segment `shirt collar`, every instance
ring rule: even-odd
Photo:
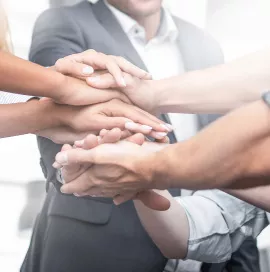
[[[139,35],[144,37],[145,36],[145,32],[142,26],[141,26],[132,18],[123,12],[108,3],[107,0],[103,0],[107,6],[115,16],[119,22],[124,32],[129,36],[134,36]],[[178,37],[179,32],[174,20],[172,16],[168,10],[164,9],[163,8],[162,13],[161,21],[159,29],[155,38],[161,41],[170,40],[168,41],[174,42]]]

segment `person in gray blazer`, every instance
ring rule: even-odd
[[[68,55],[91,49],[111,55],[122,56],[141,68],[150,71],[156,79],[193,70],[206,68],[223,62],[222,52],[217,42],[201,30],[189,23],[172,16],[161,8],[162,0],[142,1],[127,1],[113,0],[106,2],[101,0],[94,4],[84,1],[72,7],[63,7],[46,11],[37,20],[34,31],[30,55],[30,60],[44,66],[50,66],[58,59]],[[41,155],[41,166],[47,181],[47,196],[41,212],[36,221],[30,246],[21,270],[22,272],[97,271],[118,271],[150,272],[163,271],[167,260],[151,240],[141,224],[132,201],[126,203],[118,207],[113,205],[112,199],[85,197],[78,198],[72,195],[64,195],[59,192],[60,185],[57,179],[57,173],[52,166],[56,154],[60,151],[61,147],[44,138],[38,138],[38,143]],[[196,116],[181,116],[181,120],[190,125],[185,135],[179,133],[169,135],[172,143],[192,135],[196,130],[210,122],[210,117],[205,115]],[[137,21],[131,19],[132,14],[139,17],[160,16],[156,30],[152,26],[146,34]],[[177,125],[180,117],[164,115],[162,117],[167,123],[171,117],[173,124]],[[180,271],[177,264],[166,268],[170,271]],[[180,190],[173,189],[170,193],[175,196],[180,196]],[[173,67],[166,66],[165,61],[174,59]],[[222,271],[224,264],[214,267],[215,272]],[[158,45],[164,43],[165,51],[159,51]],[[142,46],[141,42],[145,41],[146,36],[148,41]],[[117,5],[122,5],[121,12]],[[156,51],[152,50],[151,46],[155,47]],[[155,65],[151,66],[151,59]],[[149,54],[143,54],[149,50]]]

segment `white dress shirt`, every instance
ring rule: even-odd
[[[144,28],[138,24],[135,20],[107,3],[106,3],[117,19],[134,47],[138,53],[153,78],[157,80],[174,76],[179,75],[185,72],[184,65],[177,41],[179,32],[175,23],[170,13],[166,10],[164,10],[161,23],[157,34],[154,38],[147,42]],[[169,114],[170,119],[173,126],[176,137],[178,141],[183,141],[195,135],[197,131],[197,125],[196,116],[192,114]]]
[[[242,201],[215,189],[210,191],[197,191],[191,196],[180,197],[176,198],[185,210],[189,223],[190,232],[187,259],[195,259],[204,262],[222,262],[230,259],[232,253],[239,247],[246,237],[252,235],[256,237],[261,230],[266,226],[266,217],[264,212]],[[136,21],[104,1],[115,16],[154,79],[160,79],[177,75],[185,72],[183,61],[177,42],[178,34],[178,30],[171,15],[168,11],[164,10],[162,20],[157,34],[154,38],[147,42],[145,38],[145,30]],[[194,115],[180,114],[169,114],[178,141],[182,141],[194,135],[197,131],[196,117]],[[184,272],[195,272],[200,270],[198,262],[189,262],[180,261],[177,266],[174,261],[169,261],[165,271]]]
[[[27,101],[33,96],[29,96],[23,95],[10,93],[2,91],[0,91],[0,104],[5,104],[22,103]]]

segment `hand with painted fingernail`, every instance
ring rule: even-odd
[[[108,129],[119,128],[122,130],[127,130],[133,133],[140,133],[151,136],[157,139],[164,138],[167,134],[169,129],[167,127],[163,122],[156,117],[142,110],[135,106],[123,102],[120,100],[114,99],[107,102],[89,106],[81,106],[81,107],[62,105],[54,105],[57,109],[55,113],[55,117],[59,124],[52,128],[36,132],[36,134],[46,138],[52,139],[55,143],[69,143],[83,139],[86,135],[91,133],[96,135],[103,129]],[[52,104],[52,109],[54,101],[46,99],[47,100],[41,100],[40,103]]]
[[[125,79],[123,73],[124,72],[138,78],[145,79],[150,79],[151,77],[149,73],[139,68],[131,63],[125,59],[121,57],[104,54],[91,49],[80,53],[71,55],[58,60],[55,64],[54,69],[59,72],[63,74],[82,79],[86,78],[93,74],[95,70],[96,71],[103,70],[109,72],[115,80],[117,87],[125,87],[126,85]]]

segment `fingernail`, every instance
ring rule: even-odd
[[[61,193],[66,194],[66,191],[64,187],[62,186],[60,189]]]
[[[52,166],[57,169],[61,168],[62,167],[58,162],[54,162]]]
[[[100,77],[98,76],[94,77],[88,77],[88,79],[87,80],[94,83],[95,82],[96,82],[100,81]]]
[[[129,130],[133,130],[137,128],[137,125],[133,122],[126,122],[125,124],[125,128]]]
[[[170,124],[160,124],[161,126],[162,127],[168,131],[169,132],[170,132],[174,129],[173,128]]]
[[[156,137],[161,138],[165,137],[167,134],[168,133],[162,132],[157,132],[155,133]]]
[[[121,85],[124,87],[128,86],[127,85],[124,78],[122,77],[121,81]]]
[[[166,126],[170,129],[168,130],[173,131],[174,129],[174,127],[170,124],[166,123]]]
[[[82,73],[85,75],[91,75],[94,71],[94,69],[92,67],[88,66],[87,66],[83,68]]]
[[[68,157],[66,152],[60,152],[62,153],[58,153],[56,157],[56,161],[60,164],[63,165],[67,165],[68,161]]]
[[[72,194],[77,197],[81,197],[82,196],[76,193]]]
[[[75,143],[75,147],[76,146],[80,147],[84,145],[84,140],[80,140],[82,141],[75,141],[74,145]]]
[[[146,125],[142,125],[141,128],[151,131],[153,128],[150,126]]]

